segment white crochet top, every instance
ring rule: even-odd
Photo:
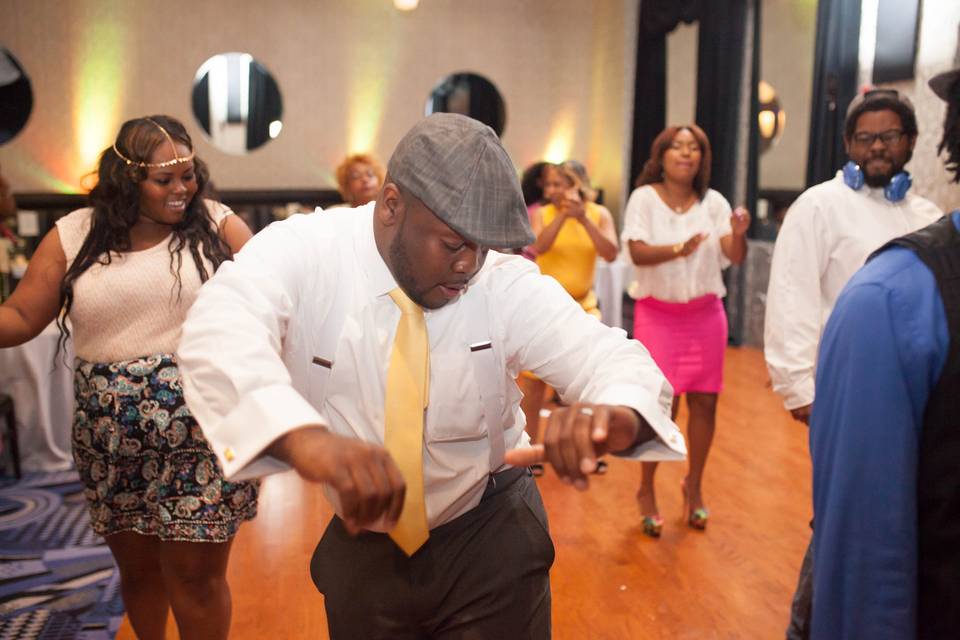
[[[158,353],[173,353],[179,341],[182,324],[202,282],[188,247],[182,251],[182,264],[179,270],[182,288],[178,287],[175,275],[177,261],[168,248],[174,237],[172,233],[169,238],[147,249],[114,254],[109,265],[94,263],[73,284],[73,301],[69,316],[72,338],[77,357],[90,362],[105,363],[121,361]],[[69,268],[79,251],[89,231],[93,209],[88,207],[74,211],[57,221],[56,225]],[[233,212],[221,203],[204,200],[215,227],[219,229],[224,219]],[[208,277],[213,275],[212,265],[204,258]]]

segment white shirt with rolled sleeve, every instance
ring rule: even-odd
[[[934,204],[922,197],[911,193],[897,203],[887,201],[882,190],[864,187],[856,191],[844,184],[842,173],[838,172],[835,178],[806,190],[789,209],[775,244],[766,301],[764,337],[764,353],[773,388],[783,399],[788,411],[814,403],[814,374],[818,345],[827,320],[842,289],[871,253],[892,239],[919,229],[939,219],[943,214]]]
[[[229,479],[263,474],[283,467],[262,451],[283,434],[306,425],[325,425],[334,433],[382,445],[386,372],[400,311],[387,295],[397,284],[374,244],[373,203],[360,208],[293,216],[262,231],[204,286],[185,323],[178,355],[188,402]],[[463,295],[440,309],[424,310],[430,347],[429,397],[424,429],[424,478],[428,523],[432,529],[477,506],[492,471],[480,390],[472,360],[477,328],[487,326],[493,355],[505,445],[508,449],[528,444],[515,378],[521,370],[532,370],[569,400],[633,407],[660,436],[628,453],[628,457],[647,460],[679,460],[686,455],[682,436],[669,418],[672,388],[641,344],[627,339],[622,330],[610,328],[583,312],[553,279],[543,277],[527,259],[491,252]],[[337,341],[321,340],[326,316],[335,305],[345,313]],[[477,308],[489,309],[485,324],[478,316]]]

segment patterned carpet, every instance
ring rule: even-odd
[[[123,607],[119,591],[119,576],[108,548],[90,529],[87,508],[76,471],[27,474],[20,482],[0,484],[0,640],[16,639],[31,640],[108,640],[114,637],[123,617]]]

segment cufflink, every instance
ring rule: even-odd
[[[227,447],[224,451],[224,457],[228,462],[232,462],[235,458],[235,452],[231,447]]]

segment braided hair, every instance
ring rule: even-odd
[[[78,278],[94,264],[109,265],[117,254],[131,250],[130,231],[140,218],[140,185],[147,177],[149,169],[140,163],[148,163],[153,151],[172,140],[193,150],[192,140],[182,124],[171,116],[155,115],[126,121],[118,133],[115,144],[101,153],[96,173],[98,181],[87,197],[93,209],[90,229],[75,258],[65,274],[61,288],[61,312],[56,320],[61,334],[58,349],[63,347],[70,332],[65,322],[74,301],[73,287]],[[189,250],[202,283],[210,277],[204,262],[204,256],[215,268],[233,256],[230,248],[219,236],[203,201],[210,174],[200,158],[192,158],[198,189],[187,205],[182,219],[171,227],[172,237],[168,244],[170,255],[170,270],[176,279],[179,299],[182,284],[180,273],[183,263],[183,249]]]

